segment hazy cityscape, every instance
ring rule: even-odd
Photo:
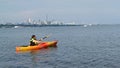
[[[25,22],[21,24],[32,25],[75,25],[77,23],[73,22],[69,23],[65,23],[60,21],[52,20],[51,21],[45,20],[41,20],[35,21],[37,20],[32,20],[31,18],[27,18],[29,19]]]
[[[72,26],[79,25],[74,22],[70,22],[68,23],[55,20],[42,20],[38,19],[40,20],[36,20],[29,18],[25,21],[16,23],[8,22],[4,24],[0,24],[0,27],[14,27],[18,26],[16,27],[21,26],[28,27],[41,26]]]

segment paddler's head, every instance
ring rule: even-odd
[[[35,35],[32,35],[31,39],[32,38],[36,39],[36,36]]]

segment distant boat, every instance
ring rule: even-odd
[[[84,25],[84,27],[87,27],[87,25]]]
[[[20,26],[14,26],[14,28],[18,28]]]

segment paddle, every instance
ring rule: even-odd
[[[39,41],[41,41],[45,39],[50,37],[50,35],[48,35],[42,38],[41,37]]]

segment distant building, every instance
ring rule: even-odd
[[[32,24],[32,20],[30,18],[26,21],[30,24]]]

